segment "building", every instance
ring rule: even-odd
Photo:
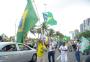
[[[74,40],[75,40],[79,39],[75,36],[80,33],[79,32],[79,31],[80,30],[76,29],[74,31]]]
[[[85,28],[84,26],[85,30],[90,30],[90,18],[89,18],[85,20]]]
[[[68,32],[71,34],[71,39],[74,40],[74,32],[72,31]]]
[[[86,30],[90,30],[90,18],[89,18],[85,20],[84,20],[82,24],[80,26],[80,32],[85,32]]]
[[[74,33],[76,36],[79,32],[79,30],[77,28],[75,31],[74,29]]]
[[[80,24],[80,32],[84,32],[84,24],[82,24],[84,23]]]
[[[78,29],[73,30],[75,31],[71,31],[72,37],[71,39],[73,40],[77,40],[77,39],[76,35],[80,32],[79,31]]]

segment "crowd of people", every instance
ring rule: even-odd
[[[37,62],[45,62],[46,60],[45,59],[45,55],[44,57],[46,51],[47,53],[48,57],[47,55],[48,61],[49,62],[56,62],[55,59],[55,54],[57,53],[55,53],[57,49],[60,53],[60,56],[59,54],[60,57],[59,56],[60,61],[61,62],[68,62],[68,53],[69,49],[68,46],[69,48],[68,42],[62,42],[61,46],[60,44],[59,47],[56,48],[56,47],[58,43],[56,45],[55,41],[56,42],[53,38],[48,38],[48,44],[45,43],[46,39],[45,38],[41,39],[42,38],[38,39],[34,46],[34,47],[37,51]],[[80,46],[79,42],[75,41],[75,43],[74,41],[72,45],[71,45],[73,49],[73,50],[75,53],[74,54],[76,62],[81,62],[80,59],[80,52],[79,48],[80,50]],[[90,60],[89,56],[85,61],[88,62],[89,61],[90,62],[89,60]],[[89,58],[89,59],[88,60],[88,58]]]
[[[55,56],[56,46],[55,42],[53,38],[49,38],[48,41],[48,45],[45,44],[45,40],[41,39],[38,40],[37,44],[35,44],[34,48],[38,49],[37,50],[37,62],[45,62],[44,57],[44,52],[46,52],[47,50],[48,54],[48,62],[55,62]],[[60,53],[61,62],[68,62],[68,56],[67,58],[68,50],[67,42],[64,42],[57,48]],[[75,54],[76,60],[78,62],[80,62],[80,57],[79,48],[79,44],[78,43],[74,43],[74,47],[72,44],[73,49],[75,50]]]

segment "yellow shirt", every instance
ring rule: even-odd
[[[41,44],[43,43],[38,43],[37,54],[38,57],[42,57],[44,55],[44,51],[45,45]]]

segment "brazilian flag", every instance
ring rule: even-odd
[[[19,25],[17,33],[17,42],[22,43],[24,42],[25,38],[27,35],[27,34],[31,28],[35,26],[35,25],[38,20],[38,18],[35,11],[31,0],[27,0],[27,4],[22,17],[20,22]]]
[[[52,13],[50,12],[44,12],[43,15],[44,20],[47,24],[52,25],[56,25],[57,23],[57,22],[54,18]]]

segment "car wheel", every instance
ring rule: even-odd
[[[37,55],[35,53],[32,57],[32,58],[31,62],[36,62],[37,58]]]

